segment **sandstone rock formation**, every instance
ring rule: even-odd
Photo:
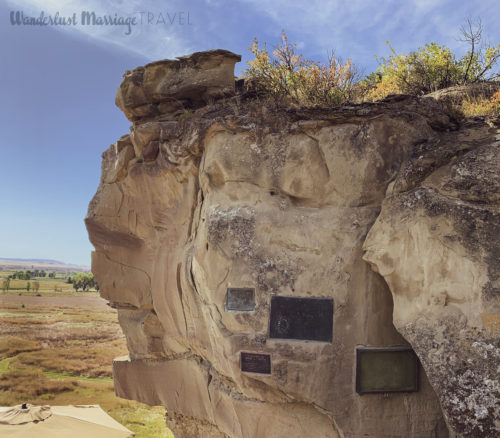
[[[500,215],[500,131],[481,120],[465,122],[459,131],[443,139],[431,149],[428,145],[419,148],[396,179],[383,204],[381,213],[369,233],[364,246],[365,257],[384,278],[392,291],[394,302],[394,325],[417,352],[436,391],[452,428],[464,436],[485,437],[498,436],[500,424],[500,314],[500,261],[499,257]]]
[[[498,165],[497,129],[480,119],[457,125],[434,99],[399,96],[382,102],[331,109],[282,109],[234,94],[233,66],[238,56],[225,51],[215,51],[171,61],[163,61],[126,73],[116,102],[133,123],[130,134],[124,135],[103,154],[101,183],[89,207],[86,223],[93,246],[92,267],[103,296],[116,307],[131,355],[113,362],[117,395],[168,408],[168,422],[178,437],[397,437],[496,436],[498,401]],[[412,345],[422,362],[416,392],[357,393],[358,347],[399,347]],[[310,302],[333,306],[333,331],[327,326],[329,337],[320,339],[316,333],[290,339],[270,335],[275,330],[286,332],[291,321],[271,307],[275,297],[301,297],[304,308]],[[230,304],[230,288],[245,288],[253,299],[239,309]],[[302,310],[299,328],[315,327],[315,317]],[[277,326],[270,327],[270,318],[277,317]]]
[[[493,81],[484,81],[480,82],[455,86],[433,92],[426,95],[446,104],[456,104],[460,105],[464,99],[476,100],[489,99],[496,92],[500,90],[500,83]]]
[[[123,81],[117,93],[116,104],[125,114],[129,120],[133,121],[161,115],[163,120],[168,113],[174,117],[186,109],[201,106],[212,99],[234,93],[234,64],[241,60],[241,56],[225,50],[214,50],[205,52],[199,52],[173,60],[165,60],[154,62],[125,73]]]

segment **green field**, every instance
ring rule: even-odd
[[[78,297],[63,292],[51,297],[44,292],[40,297],[19,296],[11,291],[0,295],[0,406],[10,406],[25,402],[35,404],[63,405],[70,404],[98,404],[114,418],[134,432],[138,438],[173,438],[173,434],[166,428],[164,408],[148,406],[116,397],[113,388],[111,362],[114,357],[127,354],[126,344],[117,320],[116,311],[100,303],[93,308],[81,301],[97,294],[78,292]]]

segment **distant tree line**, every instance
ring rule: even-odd
[[[39,274],[43,271],[17,271],[6,278],[0,280],[0,289],[5,292],[9,290],[11,286],[11,280],[15,279],[22,280],[26,280],[26,291],[34,290],[37,293],[40,287],[40,282],[32,279],[36,277],[32,274],[36,273]],[[77,273],[72,276],[67,277],[66,283],[71,284],[76,291],[82,290],[83,291],[87,291],[91,289],[99,290],[99,288],[92,273]],[[55,279],[55,273],[50,273],[48,276]],[[55,285],[53,290],[57,291],[59,289]]]
[[[11,279],[28,280],[29,280],[33,278],[42,278],[46,277],[51,278],[55,278],[57,273],[53,272],[47,273],[46,271],[42,270],[34,269],[36,270],[16,271],[8,277]]]

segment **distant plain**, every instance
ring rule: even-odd
[[[110,415],[135,433],[137,438],[173,438],[173,434],[166,428],[164,407],[152,407],[116,397],[114,393],[111,364],[113,357],[127,355],[126,341],[117,321],[117,313],[95,291],[85,292],[75,292],[67,281],[67,272],[56,272],[55,278],[37,278],[40,284],[38,292],[26,290],[27,280],[11,280],[8,291],[0,292],[0,406],[10,406],[22,403],[57,405],[78,404],[98,404]],[[0,273],[0,281],[14,272],[4,265]]]

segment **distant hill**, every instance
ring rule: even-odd
[[[25,259],[3,258],[0,257],[0,269],[15,269],[22,270],[33,269],[46,270],[60,272],[68,272],[72,271],[83,272],[89,272],[91,267],[72,264],[68,264],[63,262],[49,259]]]

